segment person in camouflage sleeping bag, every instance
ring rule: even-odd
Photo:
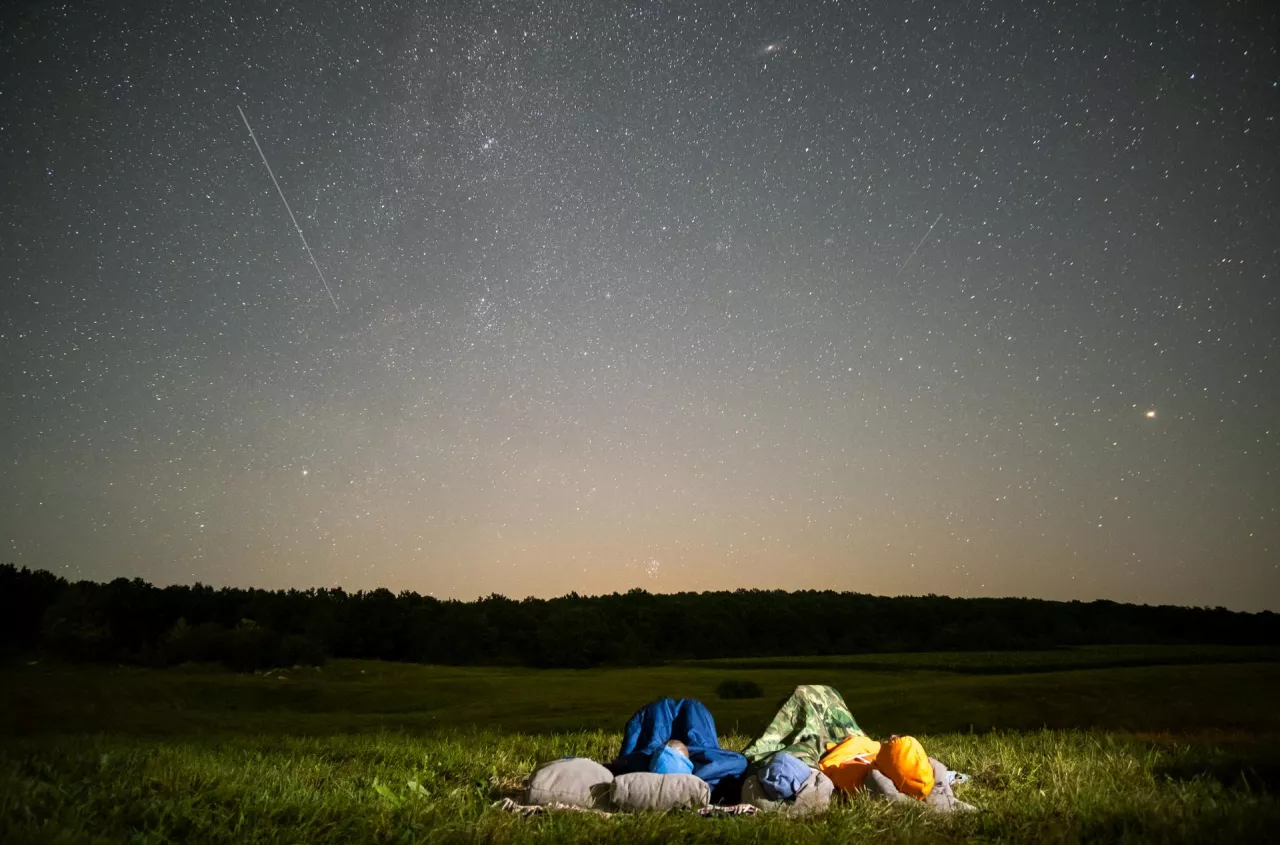
[[[830,743],[838,743],[851,736],[862,736],[866,733],[860,728],[840,694],[832,687],[824,685],[800,685],[782,706],[766,730],[744,750],[752,771],[763,769],[777,753],[786,752],[812,768],[817,768]]]

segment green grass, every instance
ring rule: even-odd
[[[319,670],[241,676],[194,667],[163,671],[116,667],[12,666],[0,673],[0,842],[600,842],[804,842],[984,840],[1025,841],[1240,841],[1268,839],[1280,821],[1280,717],[1273,705],[1280,693],[1280,665],[1271,651],[1223,649],[1092,649],[1024,655],[895,655],[697,663],[642,669],[572,671],[448,668],[343,661]],[[983,809],[974,816],[943,818],[854,796],[820,819],[800,822],[773,817],[703,819],[690,814],[618,816],[608,820],[572,814],[520,819],[489,809],[494,799],[513,792],[537,763],[569,754],[612,759],[622,724],[636,707],[660,695],[698,696],[713,709],[727,746],[741,748],[769,720],[781,699],[798,683],[831,683],[841,690],[861,724],[872,734],[915,733],[933,755],[975,777],[960,796]],[[765,689],[764,698],[719,701],[712,690],[726,678],[753,680]]]

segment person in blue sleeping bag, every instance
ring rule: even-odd
[[[743,777],[747,768],[747,758],[739,752],[720,748],[713,718],[707,708],[697,700],[664,698],[647,704],[635,712],[626,724],[619,754],[608,767],[616,776],[630,772],[653,771],[654,757],[663,758],[656,765],[676,767],[669,771],[688,772],[684,758],[692,765],[692,774],[706,782],[712,789],[712,803],[734,804],[738,802]],[[670,740],[677,740],[679,745],[670,744]]]

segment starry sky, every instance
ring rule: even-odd
[[[0,559],[77,578],[143,577],[156,583],[411,590],[447,597],[752,588],[831,589],[887,594],[1016,595],[1280,609],[1280,11],[1267,2],[616,2],[259,2],[215,0],[205,3],[8,3],[0,16]],[[314,266],[238,110],[242,108],[316,261]]]

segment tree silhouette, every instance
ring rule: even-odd
[[[1275,644],[1280,641],[1280,620],[1271,612],[1252,614],[1213,609],[1013,598],[958,599],[942,596],[884,597],[828,591],[760,591],[652,594],[636,588],[623,594],[515,600],[495,594],[469,603],[383,589],[348,593],[340,589],[279,590],[215,588],[200,584],[157,588],[140,579],[73,583],[50,573],[0,564],[0,650],[10,654],[44,653],[72,660],[113,660],[165,666],[188,661],[218,661],[238,670],[323,662],[328,656],[469,665],[514,665],[582,668],[688,659],[840,654],[893,651],[1035,649],[1098,644]]]

